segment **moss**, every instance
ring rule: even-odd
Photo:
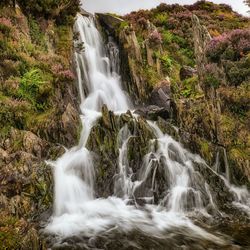
[[[21,247],[21,237],[17,229],[15,228],[18,221],[18,220],[16,217],[7,215],[2,216],[1,214],[0,225],[0,241],[1,243],[0,248],[1,250],[10,249],[20,249]]]
[[[129,23],[126,21],[122,21],[120,24],[118,31],[119,32],[124,29],[128,27],[129,27]]]
[[[244,149],[246,150],[239,148],[232,148],[230,151],[230,156],[235,159],[241,159],[250,160],[250,150],[248,149]]]
[[[55,28],[56,36],[55,42],[56,52],[61,55],[67,58],[71,58],[73,39],[73,34],[72,29],[70,26],[62,25],[60,26],[58,26]]]
[[[149,88],[152,88],[154,86],[160,81],[161,77],[157,72],[155,68],[151,66],[147,65],[142,69],[143,71],[143,75],[146,79],[147,82],[149,86]]]
[[[208,162],[212,162],[213,155],[212,151],[213,152],[211,149],[211,146],[209,142],[205,140],[201,140],[199,143],[201,148],[200,151],[201,149],[201,153],[204,158],[208,160],[210,161]]]

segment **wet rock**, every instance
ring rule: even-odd
[[[143,117],[150,120],[157,120],[159,116],[160,117],[164,119],[166,119],[170,118],[169,110],[163,107],[161,107],[154,105],[150,105],[136,110],[135,113],[138,114]]]
[[[113,34],[114,34],[114,32],[121,24],[124,20],[116,16],[111,14],[101,13],[96,13],[96,15],[99,20],[106,28],[110,32]]]
[[[60,131],[63,135],[64,138],[63,139],[66,143],[66,145],[72,145],[76,140],[77,137],[78,139],[79,123],[80,125],[79,115],[78,111],[70,104],[69,102],[61,118],[62,126],[62,130]]]
[[[233,196],[230,192],[228,188],[222,178],[217,174],[208,166],[204,164],[196,162],[194,162],[194,167],[196,171],[199,171],[209,185],[209,186],[211,190],[212,197],[218,202],[218,207],[223,210],[227,210],[226,204],[227,205],[229,201],[233,202]]]
[[[143,118],[136,119],[128,112],[119,116],[108,110],[106,106],[103,106],[102,111],[102,116],[91,130],[87,144],[87,148],[93,152],[96,165],[96,193],[97,197],[107,197],[113,194],[114,188],[115,177],[119,172],[118,162],[117,161],[119,153],[119,147],[121,147],[121,142],[119,138],[119,133],[126,125],[131,135],[128,142],[127,151],[128,163],[135,173],[139,170],[144,155],[148,152],[150,139],[154,138],[153,132]]]

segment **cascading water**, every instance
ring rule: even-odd
[[[119,63],[118,50],[113,42],[109,41],[107,54],[101,37],[95,25],[94,17],[84,17],[79,14],[74,29],[80,34],[77,43],[84,43],[84,51],[75,53],[77,76],[81,101],[81,118],[83,126],[79,145],[69,150],[58,160],[49,164],[53,165],[55,185],[54,214],[46,229],[47,232],[66,237],[80,234],[86,237],[92,237],[104,232],[110,232],[115,229],[120,232],[127,232],[135,230],[157,237],[163,237],[165,231],[174,228],[183,228],[186,235],[192,234],[195,238],[203,238],[224,245],[224,241],[193,224],[187,216],[187,212],[197,211],[204,216],[210,217],[206,210],[208,206],[216,211],[217,207],[208,185],[199,172],[195,169],[193,164],[198,163],[205,165],[204,161],[198,156],[190,153],[168,135],[164,135],[156,124],[148,121],[149,126],[155,135],[155,139],[151,141],[151,150],[145,156],[136,180],[132,178],[133,172],[127,158],[127,143],[133,134],[126,125],[119,131],[118,142],[119,149],[118,170],[114,177],[114,194],[106,199],[96,199],[94,187],[95,181],[95,164],[90,151],[85,147],[92,127],[101,115],[101,109],[104,104],[111,110],[119,114],[127,111],[131,106],[126,94],[122,91],[119,73]],[[157,187],[156,178],[157,170],[162,169],[163,186],[164,190],[162,197],[155,197],[155,191]],[[249,195],[247,191],[237,190],[239,205],[244,200],[246,207],[249,200]],[[144,207],[139,210],[137,204],[138,198],[144,200]],[[159,205],[155,205],[157,198]],[[130,204],[133,199],[135,205]]]

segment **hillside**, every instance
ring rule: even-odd
[[[67,13],[68,21],[64,16],[64,22],[59,23],[56,19],[37,12],[31,5],[21,1],[23,5],[13,7],[12,1],[1,1],[0,6],[0,137],[0,178],[1,194],[0,205],[1,209],[0,216],[0,249],[38,249],[42,244],[38,237],[37,231],[38,219],[44,211],[51,207],[52,197],[52,175],[50,167],[44,163],[44,159],[57,158],[64,150],[63,146],[71,146],[76,144],[80,129],[80,122],[78,116],[78,104],[77,91],[75,83],[75,75],[72,62],[73,42],[73,33],[72,28],[77,7],[72,14]],[[44,6],[48,11],[50,6]]]
[[[142,10],[126,15],[120,23],[112,22],[104,15],[100,14],[99,18],[101,22],[116,38],[121,48],[122,58],[122,74],[126,89],[137,100],[137,104],[165,106],[155,94],[161,88],[172,101],[172,122],[183,130],[186,138],[185,143],[190,149],[202,155],[210,164],[214,164],[218,158],[225,159],[225,152],[231,167],[232,179],[237,183],[245,183],[250,181],[249,168],[250,143],[249,132],[249,89],[250,73],[249,69],[250,19],[242,16],[232,10],[230,6],[223,4],[218,5],[207,1],[199,1],[195,4],[186,6],[161,4],[157,8],[150,10]],[[221,172],[225,171],[225,163],[220,163]],[[111,14],[110,17],[117,17]]]
[[[235,200],[249,209],[250,165],[250,19],[235,12],[226,4],[215,4],[208,1],[199,1],[192,5],[162,4],[152,10],[142,10],[123,16],[112,14],[96,14],[95,19],[80,9],[78,0],[53,0],[49,1],[5,0],[0,2],[0,212],[0,249],[47,249],[55,244],[54,249],[71,249],[78,242],[80,247],[118,249],[130,240],[146,249],[154,249],[186,245],[192,249],[201,244],[199,249],[218,247],[219,243],[190,236],[188,227],[181,231],[173,231],[176,238],[166,242],[139,230],[141,221],[145,220],[148,226],[152,221],[152,211],[159,215],[155,207],[164,204],[164,210],[170,198],[170,186],[179,180],[180,172],[193,186],[183,187],[177,208],[193,215],[195,223],[209,232],[215,231],[218,237],[224,237],[228,242],[222,249],[235,249],[229,245],[249,247],[249,217],[232,205]],[[73,224],[59,224],[58,234],[47,234],[40,230],[56,218],[61,219],[61,212],[63,216],[73,215]],[[117,231],[109,238],[109,229],[115,230],[117,221],[126,229],[137,223],[138,210],[141,216],[135,231]],[[57,236],[64,230],[71,233],[64,246],[57,246]],[[198,206],[201,202],[209,214],[208,218],[191,214]],[[98,221],[113,217],[104,228],[106,235],[95,234],[100,229]],[[78,237],[70,232],[80,227],[80,231],[90,226],[88,234]],[[85,207],[80,204],[82,196],[94,204]],[[59,165],[63,177],[55,189]],[[244,186],[242,196],[237,196],[238,186]],[[83,39],[90,39],[85,52]],[[82,216],[83,207],[89,209],[86,217]],[[125,224],[132,213],[132,224]],[[119,217],[120,209],[125,212],[125,217]],[[61,192],[58,206],[55,196]],[[199,160],[195,154],[199,154],[205,161]],[[55,217],[56,209],[60,211],[60,216]],[[82,13],[75,24],[78,11]],[[169,164],[176,167],[170,171]],[[65,150],[79,144],[71,150]],[[58,160],[52,163],[47,160]]]

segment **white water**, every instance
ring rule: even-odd
[[[106,199],[96,199],[94,187],[95,177],[95,166],[91,153],[85,147],[92,127],[101,115],[100,111],[104,103],[109,109],[119,113],[126,112],[131,105],[121,88],[119,69],[118,51],[113,43],[109,43],[109,53],[111,60],[107,57],[101,37],[95,26],[94,19],[79,15],[75,25],[75,30],[79,32],[80,37],[78,42],[84,42],[85,50],[80,53],[75,53],[77,68],[77,73],[81,103],[82,120],[83,128],[79,145],[69,150],[55,162],[50,162],[54,170],[55,190],[54,213],[46,230],[51,233],[66,237],[82,233],[89,237],[114,228],[125,232],[136,229],[148,234],[159,237],[163,234],[164,230],[176,227],[183,228],[188,228],[190,234],[208,239],[222,245],[223,241],[196,226],[187,218],[186,213],[192,211],[198,211],[204,215],[209,216],[205,209],[208,204],[217,209],[207,183],[203,183],[203,195],[199,189],[200,185],[196,185],[197,178],[203,178],[193,169],[193,162],[205,163],[201,158],[188,152],[177,142],[169,136],[162,133],[156,124],[148,122],[155,135],[156,139],[152,141],[152,151],[145,156],[137,180],[132,180],[133,171],[127,160],[127,145],[129,138],[133,136],[126,126],[121,129],[118,140],[119,147],[118,171],[115,177],[115,186],[114,195]],[[138,209],[127,202],[132,199],[136,201],[135,194],[139,192],[149,179],[151,184],[141,198],[148,202],[153,201],[156,181],[156,174],[161,162],[166,180],[166,188],[167,192],[159,205],[146,204],[144,209]],[[156,142],[158,146],[156,151],[153,146]]]

